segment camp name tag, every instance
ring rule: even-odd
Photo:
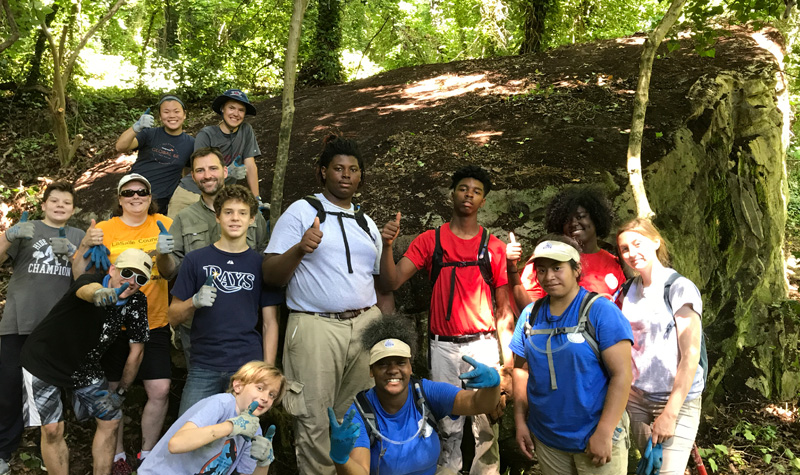
[[[568,339],[571,343],[580,344],[585,342],[585,339],[583,335],[579,333],[570,333],[566,335]]]

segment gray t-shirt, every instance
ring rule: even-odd
[[[13,273],[7,289],[7,299],[2,320],[0,320],[0,335],[16,334],[27,335],[40,323],[69,288],[73,281],[71,263],[68,256],[58,256],[53,253],[48,239],[59,236],[59,229],[47,225],[41,221],[33,221],[35,229],[34,237],[30,239],[18,239],[13,242],[7,252],[13,266]],[[77,247],[85,235],[85,231],[66,226],[66,238]]]
[[[226,167],[239,157],[244,158],[261,156],[261,152],[252,127],[247,123],[243,123],[236,132],[229,134],[224,134],[218,125],[206,126],[198,132],[194,144],[194,150],[205,147],[216,147],[221,151]],[[180,186],[194,193],[201,193],[190,173],[181,180]],[[229,185],[237,182],[229,177],[225,182]]]
[[[190,452],[175,454],[170,453],[168,447],[169,441],[188,421],[200,428],[220,423],[237,416],[235,397],[229,392],[208,397],[195,404],[173,424],[152,450],[138,470],[138,475],[169,475],[206,474],[223,475],[232,473],[234,469],[239,473],[252,474],[256,468],[256,461],[250,457],[251,442],[240,436],[221,438]],[[256,435],[262,435],[260,427]]]
[[[334,215],[328,214],[320,227],[324,237],[315,252],[304,256],[289,282],[286,291],[286,302],[290,309],[311,312],[341,312],[369,307],[377,303],[373,276],[380,273],[380,257],[382,250],[382,239],[374,221],[365,215],[370,234],[361,229],[354,218],[342,218],[350,253],[353,273],[348,272],[345,244],[339,219]],[[265,253],[282,254],[300,241],[305,231],[311,227],[318,212],[307,202],[302,199],[293,203],[278,219]],[[330,202],[321,194],[316,194],[326,211],[354,214],[354,207],[343,209]]]
[[[675,327],[675,317],[669,311],[664,300],[664,285],[668,277],[675,272],[672,268],[654,270],[651,285],[644,289],[640,276],[634,280],[623,300],[622,311],[630,323],[634,336],[632,355],[633,386],[643,392],[648,399],[666,403],[672,390],[679,360],[677,331]],[[687,303],[699,316],[703,312],[701,295],[694,283],[685,277],[680,277],[671,285],[669,297],[673,312],[676,312]],[[704,386],[703,371],[699,364],[686,400],[691,400],[701,395]]]

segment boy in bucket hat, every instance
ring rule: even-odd
[[[42,426],[41,441],[42,458],[49,474],[69,474],[68,450],[64,437],[63,408],[60,395],[62,389],[72,390],[76,417],[81,421],[91,416],[96,419],[97,427],[92,449],[95,474],[110,474],[125,391],[133,381],[141,361],[145,343],[149,338],[147,314],[147,298],[139,289],[150,281],[152,258],[142,250],[132,248],[123,251],[105,274],[86,273],[77,278],[67,293],[54,307],[28,338],[22,349],[21,358],[24,385],[23,400],[27,426]],[[101,358],[124,326],[130,350],[119,386],[115,391],[111,391],[100,363]]]
[[[227,185],[246,179],[247,186],[258,200],[260,208],[263,207],[260,196],[258,178],[258,172],[255,162],[255,157],[262,155],[253,130],[250,124],[244,122],[245,116],[256,116],[256,109],[250,102],[246,94],[238,89],[229,89],[212,101],[212,110],[221,116],[222,120],[219,124],[207,126],[198,132],[194,146],[195,150],[206,147],[213,147],[219,149],[223,156],[225,165],[228,169]],[[170,203],[171,216],[176,216],[178,211],[198,200],[200,191],[189,174],[183,178]]]

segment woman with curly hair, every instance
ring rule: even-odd
[[[625,282],[625,276],[616,256],[600,248],[598,240],[605,237],[609,234],[613,220],[611,204],[605,196],[596,188],[584,186],[574,186],[563,189],[549,203],[546,210],[545,226],[548,233],[562,234],[576,240],[581,248],[581,263],[582,271],[580,285],[587,290],[596,292],[610,299],[621,285]],[[517,308],[522,309],[533,301],[544,297],[545,293],[537,281],[532,257],[528,261],[520,274],[516,265],[522,254],[521,245],[515,241],[511,233],[511,242],[507,246],[507,269],[509,281]]]
[[[497,370],[480,363],[468,356],[462,357],[475,368],[460,375],[468,390],[449,384],[412,377],[412,357],[416,352],[416,334],[410,320],[395,316],[378,319],[365,327],[361,340],[362,346],[369,349],[369,374],[374,379],[375,387],[361,392],[339,425],[332,408],[328,409],[331,428],[331,456],[338,474],[436,474],[441,442],[436,432],[437,421],[447,416],[474,415],[493,411],[500,399],[500,378]]]

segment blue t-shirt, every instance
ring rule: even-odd
[[[370,447],[368,431],[354,404],[350,407],[357,412],[352,421],[360,425],[362,429],[354,447],[363,447],[370,448],[370,474],[379,473],[383,475],[405,474],[410,475],[431,475],[435,473],[440,452],[440,442],[437,434],[428,424],[423,430],[424,437],[417,437],[403,445],[392,444],[379,439]],[[409,384],[408,399],[401,409],[396,414],[388,414],[380,404],[373,388],[368,390],[366,394],[375,411],[377,427],[383,435],[392,440],[401,441],[407,440],[418,431],[422,416],[413,400],[414,390]],[[448,383],[434,382],[422,378],[422,385],[425,395],[436,418],[440,419],[452,414],[454,402],[457,394],[461,389]],[[381,457],[381,449],[385,449],[385,453]]]
[[[230,253],[221,250],[212,245],[188,253],[185,257],[171,294],[184,301],[189,300],[203,286],[208,275],[215,274],[213,285],[218,289],[213,306],[195,310],[191,333],[191,364],[203,368],[219,371],[234,371],[249,361],[263,359],[262,342],[256,327],[261,307],[273,305],[274,294],[266,292],[262,282],[261,255],[252,249],[239,253]]]
[[[568,452],[583,452],[600,419],[608,386],[609,379],[600,361],[588,343],[578,334],[563,334],[551,336],[551,348],[558,390],[552,390],[546,350],[547,335],[536,335],[529,337],[525,335],[525,323],[529,321],[533,303],[524,309],[517,323],[510,346],[514,354],[524,357],[527,361],[529,369],[527,391],[529,407],[528,426],[534,435],[549,447]],[[601,352],[623,340],[634,340],[630,325],[616,306],[605,298],[598,298],[589,310],[589,319],[596,330],[596,339]],[[535,321],[533,329],[545,329],[577,326],[579,319],[579,306],[587,290],[580,288],[578,294],[561,316],[551,316],[549,306],[543,304]]]
[[[237,415],[235,397],[229,393],[214,395],[204,399],[194,405],[176,421],[154,447],[136,473],[140,475],[178,475],[195,474],[224,475],[232,473],[234,469],[239,473],[250,474],[256,470],[256,462],[250,455],[251,442],[241,436],[224,437],[192,451],[179,454],[170,453],[168,443],[175,433],[188,422],[192,422],[198,427],[204,427],[220,423]],[[260,427],[256,435],[261,435]]]
[[[191,168],[190,156],[193,152],[195,139],[185,133],[175,136],[166,133],[163,127],[144,129],[136,135],[138,146],[138,156],[129,173],[137,173],[142,175],[151,183],[153,198],[170,198],[182,177],[182,171],[184,167]]]

